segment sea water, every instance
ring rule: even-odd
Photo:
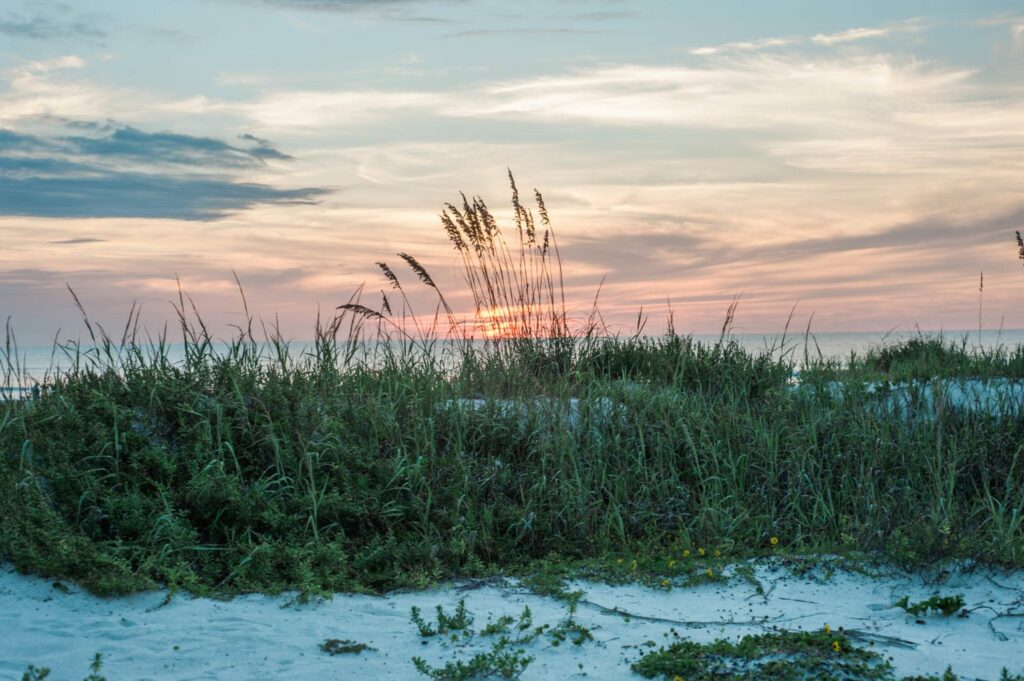
[[[826,332],[809,334],[753,333],[731,333],[728,337],[750,353],[759,354],[771,349],[777,357],[782,352],[788,352],[788,356],[799,370],[805,357],[848,360],[853,351],[860,357],[869,349],[892,344],[922,336],[929,338],[941,336],[945,344],[966,342],[967,349],[991,351],[1000,347],[1011,350],[1024,343],[1024,329],[979,330],[840,332]],[[73,362],[69,354],[52,346],[29,346],[17,349],[17,362],[24,380],[6,379],[0,372],[0,393],[11,394],[24,392],[36,383],[44,382],[47,376],[71,366]],[[181,344],[168,344],[165,351],[170,362],[183,363],[185,346]],[[298,358],[312,349],[312,343],[297,341],[289,345],[291,357]],[[720,339],[720,335],[693,335],[695,341],[712,345]],[[88,352],[88,348],[82,347],[83,352]]]

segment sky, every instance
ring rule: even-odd
[[[820,331],[978,328],[980,306],[984,327],[1024,328],[1024,269],[1016,256],[1014,230],[1024,230],[1024,10],[1018,2],[983,0],[739,1],[522,0],[178,0],[173,2],[0,0],[0,310],[24,344],[83,333],[69,285],[94,320],[116,329],[136,301],[146,327],[159,331],[181,284],[217,333],[241,321],[243,307],[232,272],[244,286],[250,310],[294,339],[309,339],[317,313],[327,317],[362,284],[367,296],[387,287],[374,263],[407,251],[421,260],[460,310],[470,305],[437,214],[461,192],[481,196],[510,228],[508,168],[523,191],[541,190],[557,232],[572,315],[586,317],[599,285],[601,314],[614,326],[631,329],[642,306],[657,331],[671,304],[677,329],[698,333],[716,331],[733,296],[740,295],[735,327],[744,332],[780,331],[795,304],[794,325]],[[412,303],[432,309],[425,290]]]

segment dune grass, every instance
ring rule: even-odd
[[[134,311],[120,334],[110,334],[85,319],[89,345],[62,345],[69,366],[50,374],[31,399],[0,399],[0,556],[27,572],[75,579],[98,594],[121,593],[163,584],[200,593],[298,589],[306,593],[422,586],[450,576],[516,571],[539,564],[633,560],[634,573],[663,571],[666,558],[703,548],[732,558],[783,552],[858,553],[913,564],[959,557],[1016,567],[1024,565],[1024,418],[951,410],[930,421],[879,418],[874,395],[852,389],[840,400],[827,390],[790,390],[795,353],[786,346],[749,354],[728,338],[727,323],[718,343],[702,344],[672,330],[660,337],[608,337],[596,307],[578,329],[571,329],[564,305],[560,260],[543,199],[538,195],[539,222],[515,195],[516,237],[510,245],[480,199],[446,208],[443,227],[462,260],[475,307],[471,320],[460,319],[441,292],[433,316],[416,316],[394,269],[380,264],[393,292],[373,308],[356,295],[315,329],[315,344],[298,354],[275,332],[257,341],[251,321],[228,341],[215,341],[184,294],[178,306],[184,361],[170,361],[166,336],[143,342]],[[949,370],[952,357],[977,371],[1020,376],[1022,349],[989,356],[914,341],[878,351],[844,369],[823,361],[804,371],[804,382],[846,380],[859,385],[869,373],[916,377]],[[3,356],[7,383],[18,380],[17,352],[10,340]],[[433,278],[413,256],[401,256],[419,281],[436,290]]]
[[[1001,344],[993,348],[972,347],[968,335],[955,339],[945,337],[942,333],[919,334],[897,343],[881,344],[860,355],[853,353],[847,358],[812,358],[801,373],[802,380],[850,380],[904,382],[928,380],[936,377],[966,379],[990,379],[999,378],[1024,379],[1024,345],[1011,348]]]

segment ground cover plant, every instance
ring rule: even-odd
[[[817,632],[795,631],[774,631],[761,634],[744,636],[736,641],[721,639],[704,644],[681,638],[673,631],[676,641],[644,655],[630,666],[632,670],[644,678],[696,681],[833,681],[851,680],[872,681],[958,681],[959,677],[949,667],[943,675],[897,677],[888,661],[879,653],[856,645],[840,632],[825,629]],[[1003,669],[1001,681],[1016,681],[1022,678]]]
[[[251,320],[224,342],[213,338],[185,294],[177,301],[184,361],[171,361],[167,334],[145,341],[136,311],[116,334],[85,320],[86,342],[58,346],[68,360],[26,399],[0,399],[0,556],[22,571],[74,579],[98,594],[122,593],[161,584],[198,593],[297,589],[306,594],[422,586],[456,575],[525,574],[537,564],[609,564],[607,572],[661,583],[686,566],[697,579],[718,579],[718,565],[691,566],[683,552],[711,546],[732,558],[806,552],[874,555],[910,565],[958,557],[1019,568],[1024,562],[1024,420],[1019,413],[991,414],[950,409],[929,420],[879,417],[878,400],[854,371],[842,399],[823,387],[838,376],[806,369],[800,377],[807,390],[792,390],[795,345],[748,353],[728,336],[728,318],[718,342],[700,343],[673,330],[657,335],[609,336],[596,308],[577,325],[565,308],[557,243],[541,196],[534,215],[513,193],[514,236],[508,238],[479,198],[446,207],[442,225],[458,256],[475,310],[463,320],[417,259],[402,253],[403,269],[380,265],[390,291],[378,301],[356,295],[316,327],[313,346],[297,353],[273,328],[258,340]],[[934,343],[878,350],[875,371],[947,366]],[[414,315],[401,277],[405,270],[438,295],[432,314]],[[1022,348],[994,357],[962,349],[971,368],[1012,375]],[[18,352],[10,332],[2,358],[5,385],[19,382]]]
[[[29,665],[24,673],[22,677],[22,681],[43,681],[50,678],[51,670],[46,667],[37,667],[33,665]],[[106,678],[99,673],[102,669],[102,655],[97,652],[94,656],[89,668],[91,673],[81,681],[106,681]]]
[[[924,614],[935,613],[948,617],[960,611],[964,607],[965,603],[962,595],[943,596],[937,594],[921,601],[911,602],[908,596],[904,596],[894,604],[910,614],[917,616]]]
[[[594,640],[590,629],[575,620],[578,602],[583,593],[578,592],[568,599],[568,614],[554,626],[548,623],[535,625],[531,610],[527,605],[518,617],[505,615],[487,623],[479,632],[479,636],[495,638],[489,650],[477,653],[466,659],[455,659],[435,668],[418,656],[412,658],[413,665],[420,673],[435,679],[453,681],[499,677],[509,679],[518,677],[536,658],[527,654],[527,648],[543,637],[553,649],[568,640],[577,647]],[[451,615],[440,606],[436,607],[436,625],[425,622],[418,608],[412,607],[411,619],[421,637],[425,639],[445,634],[449,636],[447,643],[460,646],[478,634],[471,627],[474,618],[466,610],[463,598]]]

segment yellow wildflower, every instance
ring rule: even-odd
[[[824,626],[824,630],[826,634],[830,634],[831,633],[831,629],[830,625],[826,623]]]
[[[687,549],[683,551],[683,556],[684,558],[688,558],[690,555],[690,551],[691,550]]]
[[[668,562],[668,565],[669,569],[673,569],[678,561],[670,559]]]
[[[709,577],[713,577],[714,575],[713,569],[709,568],[706,571],[707,576]]]
[[[665,587],[669,586],[669,582],[670,583],[668,579],[664,579],[661,583],[662,586]]]
[[[701,547],[702,548],[698,548],[698,552],[699,556],[704,556],[706,553],[705,549]]]
[[[770,542],[773,547],[777,546],[779,542],[779,538],[777,536],[773,536],[770,538]]]
[[[714,554],[716,558],[717,557],[721,557],[721,550],[715,550]]]
[[[834,640],[836,641],[833,641],[832,646],[833,651],[837,653],[841,652],[841,646],[838,640]]]

